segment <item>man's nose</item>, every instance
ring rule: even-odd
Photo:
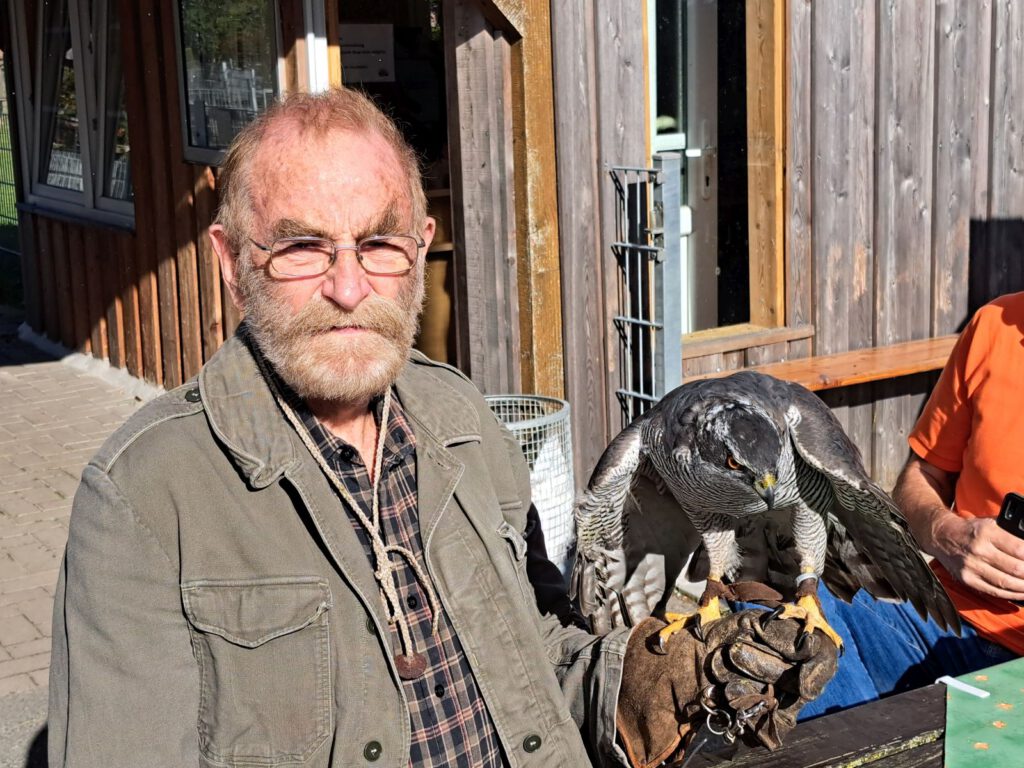
[[[354,250],[344,249],[339,249],[334,263],[325,275],[322,291],[323,296],[347,311],[353,311],[359,304],[372,290],[366,274],[361,265]]]

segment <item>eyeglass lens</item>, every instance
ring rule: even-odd
[[[298,277],[319,275],[327,271],[333,260],[336,247],[334,241],[318,238],[282,238],[271,244],[271,260],[274,271],[281,275]],[[416,258],[419,243],[412,236],[390,236],[365,239],[358,244],[358,257],[365,271],[380,274],[396,274],[408,271]]]

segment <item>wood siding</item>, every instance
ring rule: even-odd
[[[551,4],[556,147],[565,377],[565,397],[571,403],[576,483],[584,486],[610,436],[618,430],[619,410],[613,394],[618,382],[616,339],[608,320],[617,301],[616,284],[618,270],[609,246],[614,239],[614,195],[607,168],[614,165],[647,166],[645,50],[644,26],[637,9],[644,4],[629,0],[554,0]]]
[[[1020,4],[1003,0],[938,0],[934,2],[886,3],[875,0],[790,0],[787,10],[786,325],[813,324],[814,338],[684,359],[684,376],[765,362],[859,349],[955,333],[979,304],[1004,292],[1024,289],[1024,47],[1024,16]],[[906,439],[935,380],[935,373],[842,388],[822,394],[861,449],[875,479],[890,488],[907,455]]]

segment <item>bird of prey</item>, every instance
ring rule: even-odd
[[[819,628],[841,649],[842,642],[823,617],[816,590],[821,579],[835,595],[849,602],[861,587],[880,600],[909,601],[922,617],[929,616],[942,628],[961,629],[957,612],[917,548],[904,518],[887,494],[866,475],[860,454],[828,407],[805,387],[750,371],[682,385],[625,428],[605,450],[575,508],[577,552],[569,590],[597,631],[639,619],[666,598],[639,565],[654,550],[677,563],[676,573],[666,573],[669,591],[689,554],[691,578],[707,577],[696,616],[669,615],[671,622],[661,635],[662,643],[689,622],[700,636],[702,626],[721,617],[718,597],[744,598],[738,582],[767,583],[792,601],[769,615],[802,618],[807,635]],[[660,500],[664,502],[656,521],[644,519]],[[633,527],[641,531],[639,543],[629,541]],[[637,502],[639,488],[647,502]]]

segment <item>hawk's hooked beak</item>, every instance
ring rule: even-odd
[[[771,473],[766,473],[763,477],[754,483],[755,490],[758,494],[766,503],[769,510],[773,508],[775,496],[775,486],[777,482],[775,475]]]

